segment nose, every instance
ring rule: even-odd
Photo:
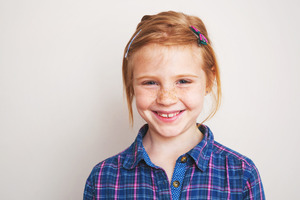
[[[178,96],[177,96],[175,88],[169,89],[163,89],[163,88],[159,90],[157,94],[157,98],[156,100],[158,104],[166,106],[172,105],[177,103],[178,99]]]

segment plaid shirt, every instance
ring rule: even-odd
[[[163,169],[153,164],[147,154],[142,143],[142,139],[147,131],[148,127],[146,124],[140,131],[134,143],[126,150],[114,156],[103,161],[95,166],[87,180],[84,193],[84,200],[116,199],[153,200],[175,200],[179,199],[186,200],[190,199],[197,200],[219,200],[226,199],[239,200],[243,199],[256,200],[261,200],[265,199],[262,183],[257,169],[252,161],[246,157],[214,141],[213,134],[207,126],[201,125],[199,128],[204,135],[203,140],[191,150],[185,154],[179,157],[176,163],[171,183],[169,183],[167,176]]]

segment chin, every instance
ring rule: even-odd
[[[160,135],[164,137],[175,137],[179,135],[183,132],[183,128],[179,128],[178,126],[174,126],[170,125],[172,126],[157,126],[159,127],[152,126],[152,129],[150,125],[149,127],[153,130],[152,131],[156,132]]]

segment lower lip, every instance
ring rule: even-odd
[[[153,112],[158,119],[164,122],[173,122],[177,120],[183,113],[185,111],[179,111],[181,112],[176,115],[172,117],[168,118],[163,117],[159,115],[155,112]]]

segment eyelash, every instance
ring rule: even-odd
[[[191,81],[183,79],[179,80],[178,79],[177,83],[182,84],[187,84],[191,83]]]
[[[191,83],[191,81],[183,79],[181,79],[177,81],[176,84],[187,84]],[[154,81],[146,81],[141,83],[143,84],[141,85],[158,85],[158,83]]]
[[[154,81],[146,81],[141,84],[143,85],[157,85],[159,84]]]

